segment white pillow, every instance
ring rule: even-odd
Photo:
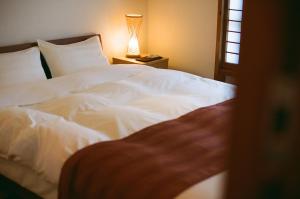
[[[41,80],[45,80],[47,79],[41,64],[40,56],[40,52],[37,47],[33,47],[28,49],[16,52],[8,53],[4,53],[0,54],[0,87],[14,85],[28,82],[32,82]]]
[[[52,77],[56,77],[61,76],[79,71],[91,67],[108,65],[108,60],[103,54],[103,53],[98,35],[84,41],[72,44],[66,45],[56,45],[42,40],[38,40],[38,45],[41,51],[45,58],[51,72]]]

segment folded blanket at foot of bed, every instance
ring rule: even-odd
[[[59,199],[74,199],[78,198],[92,199],[101,198],[150,199],[150,198],[161,199],[173,198],[193,185],[225,170],[226,166],[225,164],[228,141],[228,137],[230,130],[230,119],[233,101],[231,100],[215,105],[198,109],[174,120],[167,121],[144,129],[132,135],[120,140],[104,142],[98,143],[83,149],[74,154],[65,164],[62,170],[59,186]]]

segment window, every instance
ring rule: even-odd
[[[225,61],[226,63],[237,64],[239,63],[240,41],[241,37],[241,30],[242,16],[243,4],[243,0],[229,0],[227,27],[226,47],[225,56]]]
[[[218,37],[216,63],[215,79],[220,80],[224,82],[227,76],[234,76],[235,71],[237,66],[240,62],[240,48],[242,35],[241,33],[242,29],[243,13],[243,0],[219,0],[219,14],[218,25],[219,23],[218,32]]]

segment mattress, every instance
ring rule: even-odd
[[[0,155],[2,159],[0,163],[0,173],[38,194],[46,198],[55,198],[61,169],[65,161],[78,150],[97,142],[120,139],[151,125],[176,118],[198,108],[212,105],[234,98],[234,86],[182,72],[171,70],[157,69],[150,67],[138,65],[114,65],[93,68],[73,74],[39,82],[3,88],[0,89]],[[178,197],[188,198],[197,192],[208,193],[212,198],[216,198],[221,191],[222,175],[218,175],[193,187]]]
[[[50,183],[45,180],[34,171],[31,169],[25,166],[23,166],[15,162],[0,158],[0,174],[6,177],[15,182],[21,186],[39,195],[46,199],[53,199],[57,198],[57,187],[53,184]]]
[[[1,174],[12,180],[20,185],[46,199],[57,199],[57,186],[53,184],[46,181],[34,171],[29,168],[8,160],[0,158],[0,174]],[[226,174],[225,173],[221,173],[210,178],[191,187],[179,195],[176,199],[194,199],[200,196],[206,199],[221,199],[223,193]]]

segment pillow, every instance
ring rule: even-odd
[[[66,45],[58,45],[47,42],[46,41],[38,40],[38,45],[48,65],[52,75],[52,77],[56,77],[65,75],[73,73],[91,67],[108,65],[108,60],[103,54],[101,44],[98,36],[95,36],[84,41],[72,44]]]
[[[41,64],[40,56],[40,52],[37,47],[33,47],[28,49],[16,52],[8,53],[4,53],[0,54],[0,86],[2,87],[12,85],[20,84],[28,82],[32,82],[41,80],[45,80],[47,79]]]

